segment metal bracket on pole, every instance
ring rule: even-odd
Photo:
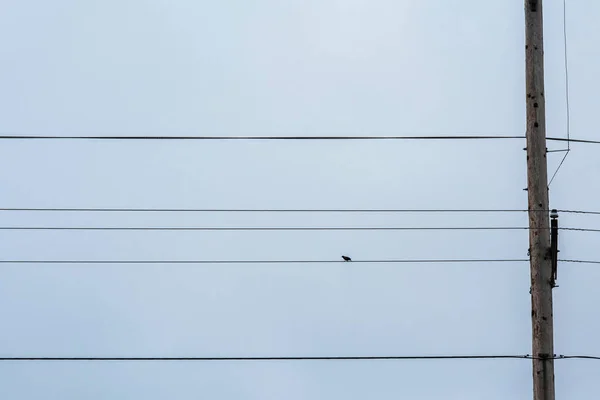
[[[550,250],[552,262],[552,267],[551,284],[552,288],[557,287],[556,283],[557,275],[558,253],[558,213],[556,209],[552,209],[550,216],[551,218],[551,245]]]

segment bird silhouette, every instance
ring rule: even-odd
[[[353,260],[349,257],[344,255],[342,255],[342,259],[347,262],[351,261]]]

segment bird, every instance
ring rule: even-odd
[[[347,262],[351,261],[353,260],[349,257],[344,255],[342,255],[342,259]]]

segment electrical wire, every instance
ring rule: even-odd
[[[0,139],[37,140],[224,140],[228,141],[233,140],[492,140],[515,139],[524,139],[526,136],[494,135],[444,135],[422,136],[409,135],[393,136],[285,136],[178,136],[156,135],[132,136],[70,136],[48,135],[0,135]]]
[[[556,360],[577,359],[600,360],[600,357],[587,355],[555,355],[551,357],[538,357],[528,354],[522,355],[440,355],[418,356],[289,356],[255,357],[0,357],[0,361],[206,361],[298,361],[369,361],[392,360],[414,361],[415,360],[482,360],[497,359],[546,360],[551,359]]]
[[[559,171],[566,159],[570,151],[570,149],[566,151],[565,154],[562,159],[553,175],[548,184],[548,188],[550,186],[557,175]]]
[[[515,213],[526,212],[529,210],[523,209],[377,209],[373,208],[351,209],[271,209],[267,208],[263,209],[239,209],[191,208],[11,208],[3,207],[0,211],[13,212],[212,212],[216,213],[221,212],[228,212],[233,213],[237,212],[258,213],[303,213],[307,212],[322,213],[422,213]],[[585,211],[563,211],[566,212],[573,212],[586,213]],[[539,210],[548,212],[550,210]]]
[[[339,260],[20,260],[17,259],[13,260],[0,260],[0,264],[316,264],[345,263],[345,261]],[[529,262],[529,259],[524,258],[522,259],[403,259],[381,260],[353,260],[347,263],[385,264],[424,263],[434,264],[451,263],[506,263]],[[558,261],[568,263],[593,264],[600,264],[600,261],[569,259],[558,259]]]
[[[339,260],[22,260],[17,259],[13,260],[0,260],[0,264],[315,264],[346,263],[345,261]],[[402,259],[380,260],[353,260],[347,263],[384,264],[427,263],[431,264],[454,263],[506,263],[529,262],[530,260],[526,258],[520,259],[517,258],[513,259]],[[600,261],[569,259],[558,259],[558,261],[568,263],[595,264],[600,264]]]
[[[563,0],[563,32],[564,54],[565,85],[565,94],[566,116],[567,149],[567,154],[565,154],[565,159],[570,149],[570,125],[571,127],[570,118],[570,99],[569,80],[568,57],[568,51],[567,28],[567,5],[566,0]]]
[[[253,209],[241,209],[227,208],[223,209],[213,208],[93,208],[89,207],[83,208],[39,208],[31,207],[27,208],[19,207],[2,207],[0,212],[201,212],[224,213],[524,213],[529,211],[526,209],[395,209],[391,208],[387,209],[367,208],[343,209],[275,209],[271,208]],[[558,213],[569,213],[595,215],[600,215],[600,211],[570,210],[557,209]],[[541,212],[549,212],[552,210],[538,210]]]
[[[579,355],[571,355],[573,356],[565,355],[560,355],[554,359],[585,359],[596,360],[600,360],[600,356]]]
[[[284,140],[425,140],[429,141],[448,140],[501,140],[526,139],[525,135],[446,135],[424,136],[167,136],[163,135],[143,136],[70,136],[48,135],[0,135],[0,140],[136,140],[140,141],[151,140],[221,140],[225,141],[240,140],[275,140],[279,141]],[[600,144],[600,141],[594,140],[566,138],[546,137],[546,141],[555,141],[575,143]]]
[[[566,259],[559,259],[558,261],[562,262],[571,263],[592,264],[600,264],[600,261],[584,260]]]
[[[600,232],[600,229],[586,228],[574,228],[568,227],[560,228],[561,227],[557,228],[560,230],[569,231],[591,232]]]
[[[0,211],[14,212],[210,212],[217,213],[221,212],[234,213],[304,213],[308,212],[321,213],[503,213],[526,212],[529,210],[515,209],[370,209],[366,208],[360,209],[263,209],[233,209],[197,208],[8,208],[0,208]]]
[[[563,138],[547,137],[546,140],[551,141],[555,141],[573,143],[579,143],[596,144],[600,144],[600,141],[598,140],[577,139],[569,138]]]
[[[553,175],[549,181],[548,185],[549,187],[554,180],[570,152],[570,124],[570,103],[569,99],[570,97],[569,82],[568,59],[568,52],[567,29],[567,9],[566,0],[563,0],[563,33],[564,55],[565,86],[565,96],[566,118],[567,149],[562,159]]]
[[[59,230],[78,231],[82,230],[99,231],[424,231],[433,230],[439,231],[480,230],[527,230],[530,228],[524,227],[55,227],[42,227],[0,226],[0,230]],[[561,228],[567,230],[585,230],[587,229],[565,228]]]
[[[0,260],[0,264],[315,264],[338,263],[346,263],[342,260],[242,260]],[[521,262],[529,262],[529,259],[393,259],[389,260],[354,260],[347,263],[385,263],[389,264],[406,263],[498,263]]]
[[[461,359],[465,360],[486,359],[532,359],[535,357],[528,355],[441,355],[419,356],[312,356],[291,356],[269,357],[0,357],[0,361],[288,361],[339,360],[433,360],[451,360]]]
[[[368,227],[62,227],[52,226],[38,227],[30,226],[26,227],[20,226],[0,226],[0,231],[5,230],[25,231],[32,230],[73,231],[180,231],[439,231],[504,230],[529,230],[529,227],[491,227],[487,226],[471,227]],[[600,232],[600,229],[586,228],[560,227],[559,230],[568,231],[591,232]]]
[[[573,210],[556,210],[558,211],[556,212],[563,213],[583,214],[590,215],[600,215],[600,211],[591,211]]]

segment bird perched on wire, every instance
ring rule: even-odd
[[[342,259],[347,262],[351,261],[353,260],[349,257],[344,255],[342,255]]]

